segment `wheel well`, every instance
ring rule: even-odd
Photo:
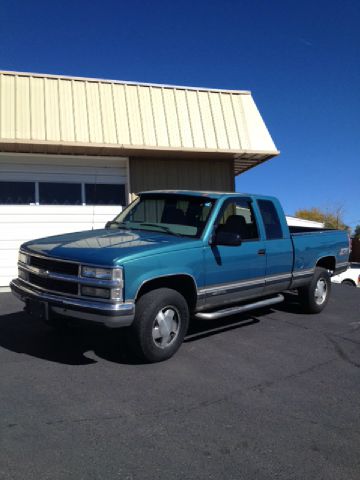
[[[317,267],[321,267],[331,271],[334,271],[336,262],[335,257],[329,256],[328,257],[324,257],[318,260],[317,264],[316,265]]]
[[[347,278],[341,281],[343,282],[340,283],[346,283],[344,282],[350,283],[356,287],[356,283],[351,279]]]
[[[189,309],[192,310],[195,308],[197,299],[197,292],[195,282],[191,276],[187,275],[176,275],[170,276],[161,277],[154,279],[148,281],[142,285],[136,297],[137,301],[141,296],[150,291],[159,288],[169,288],[178,291],[186,300],[189,306]]]

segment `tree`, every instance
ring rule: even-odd
[[[325,212],[316,207],[308,209],[300,209],[295,212],[295,216],[302,219],[320,222],[324,224],[325,228],[331,228],[344,230],[348,230],[350,228],[343,222],[343,208],[339,207],[332,212],[328,211]]]
[[[355,239],[356,238],[360,238],[360,224],[359,224],[355,227],[354,232]]]

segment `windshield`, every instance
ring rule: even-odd
[[[147,230],[162,232],[174,235],[185,236],[199,238],[203,231],[215,201],[207,197],[172,194],[143,194],[121,213],[110,223],[110,228],[123,228]]]

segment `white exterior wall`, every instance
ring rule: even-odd
[[[18,274],[16,269],[18,250],[22,243],[29,240],[63,233],[100,228],[104,226],[107,221],[113,219],[121,210],[123,206],[53,205],[0,205],[0,287],[7,286],[12,278]],[[123,158],[75,157],[67,156],[0,154],[0,181],[35,181],[56,182],[125,184],[126,201],[129,197],[128,176],[128,160]],[[102,162],[103,166],[99,167]]]

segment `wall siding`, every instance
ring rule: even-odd
[[[187,189],[202,190],[225,191],[234,191],[233,162],[227,160],[181,159],[171,160],[164,158],[130,158],[130,189],[132,194],[145,190],[154,189]]]

